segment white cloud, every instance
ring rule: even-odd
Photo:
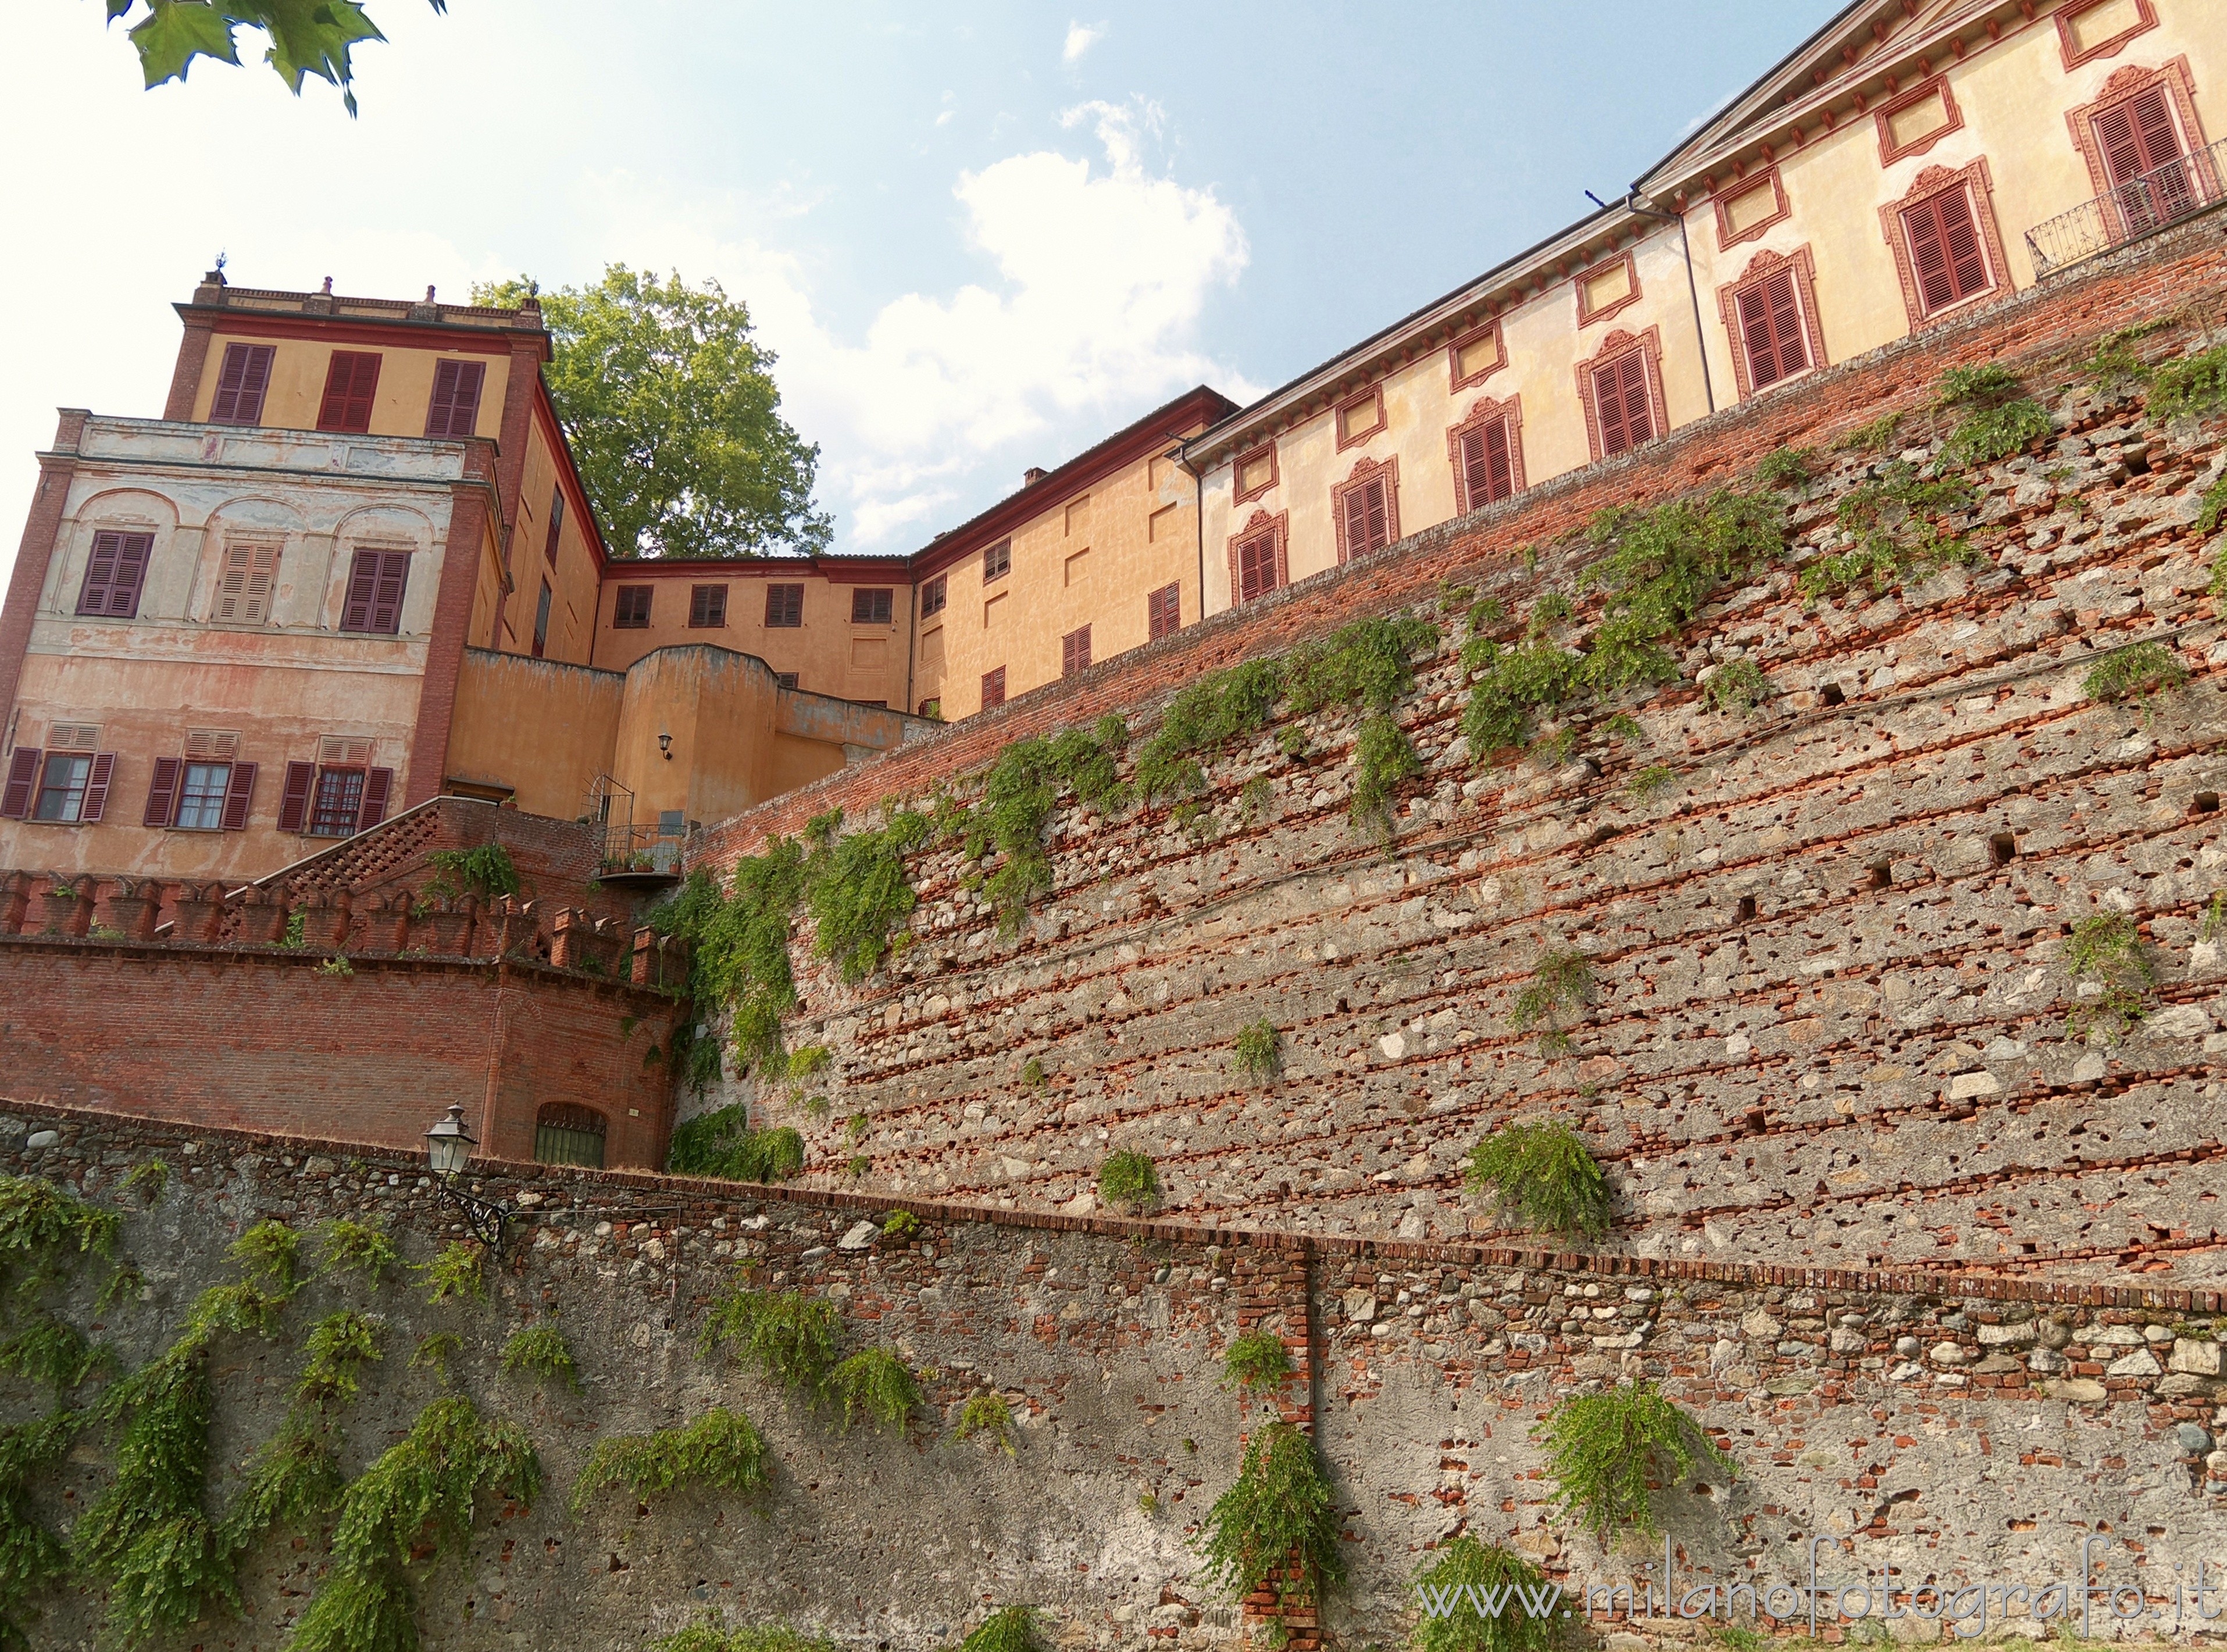
[[[600,180],[601,205],[615,218],[609,239],[692,276],[716,274],[731,293],[747,298],[761,335],[781,356],[776,373],[791,422],[822,446],[821,499],[847,521],[842,549],[903,549],[967,502],[986,503],[981,477],[995,471],[1002,494],[1027,462],[1054,464],[1070,455],[1029,447],[1078,424],[1101,435],[1202,380],[1242,397],[1253,386],[1194,347],[1196,327],[1209,293],[1235,281],[1248,263],[1247,239],[1233,212],[1208,188],[1190,188],[1147,167],[1144,144],[1163,124],[1154,105],[1092,104],[1066,112],[1064,124],[1092,126],[1103,163],[1044,150],[1015,155],[960,176],[954,188],[970,245],[996,269],[997,280],[967,284],[946,296],[911,292],[884,303],[856,341],[837,337],[814,311],[810,270],[792,252],[708,232],[703,203],[646,202],[641,181],[620,175]]]
[[[1066,35],[1062,52],[1062,61],[1071,65],[1079,61],[1091,48],[1106,36],[1109,30],[1106,24],[1087,25],[1078,22],[1071,22]]]

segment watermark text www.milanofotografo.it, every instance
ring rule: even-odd
[[[1811,1632],[1847,1622],[1912,1618],[1943,1623],[1959,1638],[1976,1638],[1990,1625],[2016,1617],[2039,1623],[2077,1622],[2083,1639],[2104,1624],[2143,1619],[2196,1627],[2227,1617],[2227,1566],[2199,1558],[2191,1576],[2180,1564],[2164,1571],[2147,1566],[2145,1582],[2115,1580],[2096,1557],[2111,1540],[2089,1535],[2081,1540],[2080,1574],[2035,1584],[1996,1581],[1895,1583],[1888,1573],[1866,1571],[1854,1582],[1820,1574],[1818,1548],[1837,1539],[1810,1539],[1807,1580],[1769,1585],[1713,1583],[1677,1590],[1673,1549],[1666,1538],[1660,1586],[1651,1561],[1631,1583],[1588,1585],[1566,1603],[1563,1584],[1415,1585],[1426,1617],[1525,1616],[1539,1619],[1579,1611],[1588,1619],[1623,1617],[1732,1618],[1744,1603],[1751,1622],[1766,1617],[1785,1625],[1807,1619]]]

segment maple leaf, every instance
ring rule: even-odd
[[[304,77],[313,74],[340,88],[351,117],[358,112],[352,85],[351,50],[358,42],[385,40],[358,0],[105,0],[107,20],[112,23],[144,3],[149,14],[128,30],[150,88],[171,80],[183,80],[195,57],[206,56],[236,66],[240,62],[233,35],[239,27],[262,30],[271,41],[264,59],[298,97]],[[447,0],[430,0],[436,13],[445,13]]]

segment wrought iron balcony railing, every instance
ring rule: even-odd
[[[2227,138],[2204,149],[2186,154],[2028,230],[2026,238],[2037,277],[2046,275],[2183,220],[2222,201],[2222,175],[2227,175]]]

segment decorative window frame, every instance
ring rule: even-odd
[[[2079,16],[2102,3],[2105,0],[2086,0],[2083,3],[2064,5],[2055,15],[2064,67],[2068,73],[2084,63],[2115,55],[2136,37],[2159,26],[2153,0],[2135,0],[2139,20],[2134,27],[2085,49],[2079,48],[2072,26]]]
[[[1815,295],[1815,263],[1811,246],[1805,244],[1785,255],[1768,250],[1758,251],[1739,276],[1718,288],[1720,314],[1731,348],[1739,398],[1742,402],[1758,393],[1769,393],[1828,366]],[[1744,330],[1738,314],[1738,295],[1791,266],[1796,298],[1810,363],[1807,367],[1780,378],[1758,392],[1751,383],[1751,368]]]
[[[1465,417],[1447,429],[1446,439],[1457,501],[1456,515],[1464,515],[1485,507],[1473,503],[1468,497],[1466,471],[1460,457],[1461,438],[1475,430],[1495,422],[1504,421],[1507,424],[1512,498],[1523,493],[1528,485],[1524,467],[1522,440],[1522,411],[1520,393],[1513,393],[1503,401],[1483,397],[1472,405]]]
[[[1385,432],[1388,421],[1382,381],[1361,393],[1343,399],[1333,408],[1332,419],[1337,452],[1365,444]],[[1357,434],[1349,436],[1347,413],[1366,403],[1373,403],[1376,420],[1371,427]]]
[[[1239,453],[1232,461],[1233,506],[1241,507],[1264,496],[1277,487],[1280,479],[1276,441],[1273,438]],[[1260,486],[1248,489],[1241,488],[1241,480],[1248,463],[1264,456],[1269,460],[1269,479]]]
[[[1765,169],[1764,175],[1749,175],[1713,193],[1712,199],[1720,252],[1759,238],[1791,214],[1780,167],[1773,164]],[[1762,187],[1766,181],[1772,188],[1776,202],[1774,212],[1745,229],[1734,231],[1730,225],[1727,208],[1731,201]]]
[[[1874,112],[1882,168],[1922,155],[1964,126],[1963,113],[1944,74],[1936,74],[1879,106]],[[1940,98],[1949,118],[1945,125],[1905,145],[1898,145],[1893,137],[1891,122],[1895,115],[1932,97]]]
[[[2192,155],[2208,146],[2196,106],[2192,76],[2186,54],[2154,67],[2127,64],[2114,71],[2092,101],[2068,110],[2065,116],[2073,142],[2086,163],[2095,197],[2105,196],[2111,189],[2108,165],[2094,135],[2093,124],[2096,115],[2155,86],[2164,86],[2179,126],[2185,154]]]
[[[1591,461],[1597,463],[1604,459],[1599,418],[1593,389],[1594,373],[1614,359],[1637,348],[1644,354],[1651,418],[1655,427],[1654,440],[1669,433],[1669,425],[1661,361],[1660,325],[1651,325],[1638,335],[1619,328],[1606,336],[1592,356],[1576,362],[1574,370],[1579,394],[1585,415]],[[1623,450],[1630,453],[1643,443]]]
[[[1386,478],[1386,507],[1388,538],[1384,549],[1398,543],[1402,536],[1400,526],[1398,458],[1395,454],[1380,462],[1361,458],[1343,482],[1334,483],[1330,493],[1339,566],[1346,564],[1356,555],[1374,553],[1369,551],[1355,552],[1348,545],[1343,507],[1344,496],[1381,477]]]
[[[1975,305],[2005,295],[2012,290],[2005,252],[1992,200],[1992,178],[1985,156],[1955,171],[1937,165],[1920,171],[1905,196],[1879,207],[1883,233],[1894,258],[1911,331],[1916,333]],[[1958,187],[1969,189],[1975,220],[1990,267],[1991,285],[1929,315],[1924,307],[1901,214],[1924,200]]]
[[[1578,326],[1581,328],[1607,321],[1641,300],[1643,293],[1634,252],[1627,249],[1577,271],[1571,278],[1576,297]],[[1629,290],[1625,296],[1596,310],[1588,308],[1587,288],[1593,278],[1620,264],[1628,269]]]
[[[1226,550],[1228,562],[1229,604],[1234,609],[1248,599],[1242,597],[1239,547],[1241,544],[1266,532],[1272,533],[1278,590],[1290,584],[1288,561],[1288,511],[1271,514],[1257,508],[1248,521],[1228,538]]]
[[[1456,394],[1481,385],[1509,364],[1499,318],[1496,315],[1481,325],[1468,328],[1451,340],[1446,348],[1449,375],[1449,394]],[[1461,372],[1460,360],[1463,350],[1489,336],[1494,344],[1495,359],[1490,366],[1464,377]]]

